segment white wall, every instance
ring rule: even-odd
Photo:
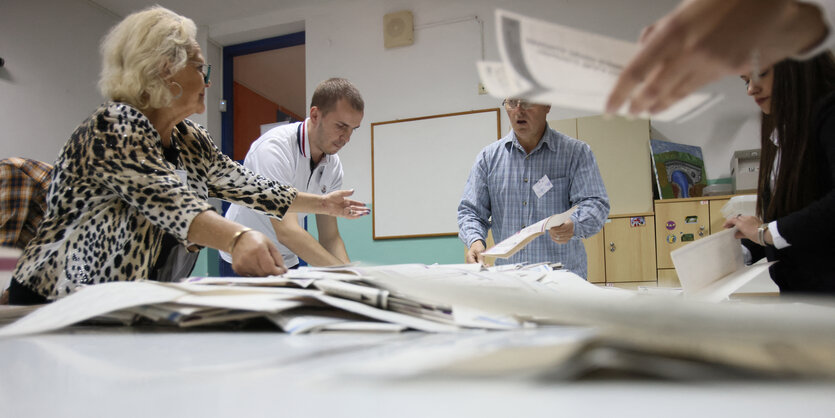
[[[6,62],[0,73],[0,157],[19,156],[53,162],[75,128],[104,101],[97,88],[101,59],[98,49],[100,40],[121,17],[88,1],[82,0],[44,0],[4,1],[0,2],[0,55]],[[207,93],[207,113],[189,117],[196,122],[205,125],[214,134],[216,142],[220,145],[220,118],[207,115],[219,115],[218,107],[221,91],[222,69],[221,48],[208,40],[208,27],[198,25],[198,40],[207,59],[213,63],[212,79],[216,82]]]
[[[0,157],[19,156],[52,162],[74,129],[103,101],[96,86],[100,69],[98,49],[99,40],[117,20],[115,16],[82,0],[43,0],[9,1],[0,1],[0,55],[7,61],[0,72]]]
[[[623,39],[634,40],[644,25],[649,24],[677,4],[679,0],[456,0],[380,0],[322,1],[286,10],[281,9],[209,26],[200,25],[199,40],[213,69],[213,84],[207,95],[207,113],[192,118],[205,125],[220,143],[221,53],[220,46],[289,33],[304,27],[307,39],[306,102],[318,82],[332,76],[345,76],[356,83],[368,103],[362,127],[355,133],[351,143],[340,153],[346,168],[345,186],[357,188],[357,198],[371,202],[370,129],[371,122],[499,106],[499,99],[477,95],[477,77],[474,62],[481,58],[482,36],[474,15],[484,21],[484,54],[487,59],[497,59],[492,11],[498,7]],[[52,161],[74,128],[102,101],[95,86],[99,70],[98,41],[119,18],[84,0],[0,1],[0,55],[8,62],[0,71],[0,157],[15,155]],[[656,138],[703,146],[709,179],[729,175],[728,162],[733,149],[757,148],[756,106],[746,97],[740,80],[727,79],[708,88],[725,93],[726,101],[684,125],[653,123]],[[387,50],[383,48],[382,19],[385,13],[410,9],[415,15],[415,45]],[[579,113],[568,109],[553,108],[549,119],[573,117]],[[462,164],[470,165],[475,156],[461,156]],[[426,27],[430,24],[459,19],[463,21]],[[178,11],[188,15],[188,10],[178,6]],[[503,132],[509,127],[504,117]]]
[[[477,16],[484,21],[484,49],[486,59],[497,59],[493,10],[499,7],[547,20],[633,41],[643,28],[677,4],[679,0],[533,0],[525,1],[483,0],[459,0],[454,2],[438,0],[362,0],[347,2],[331,2],[330,8],[319,4],[306,8],[296,8],[214,26],[210,30],[210,37],[238,42],[253,40],[245,35],[255,33],[262,37],[282,34],[281,30],[270,32],[270,28],[304,19],[307,43],[307,95],[308,99],[318,82],[332,76],[345,76],[359,87],[366,101],[364,124],[354,135],[350,144],[339,153],[346,168],[345,187],[357,189],[357,198],[371,202],[370,123],[390,120],[499,106],[499,99],[477,95],[478,79],[474,62],[481,58],[482,40],[479,24],[469,16]],[[709,179],[729,176],[728,163],[733,150],[758,147],[756,129],[751,129],[751,119],[758,109],[745,95],[741,80],[730,78],[708,87],[712,91],[723,92],[727,98],[721,104],[684,124],[654,123],[654,137],[703,147]],[[410,9],[415,17],[415,45],[387,50],[383,48],[382,20],[385,13]],[[584,115],[571,109],[553,108],[548,119],[559,119]],[[475,156],[461,156],[461,164],[471,165]],[[429,27],[434,23],[459,19],[465,21]],[[509,126],[504,115],[502,131],[506,131]]]

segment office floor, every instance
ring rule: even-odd
[[[80,417],[291,416],[478,416],[483,417],[574,416],[831,416],[835,411],[835,382],[728,380],[667,381],[654,379],[602,378],[567,381],[539,373],[509,373],[484,377],[437,374],[409,377],[361,372],[365,366],[380,365],[402,354],[402,347],[422,345],[430,349],[465,350],[472,341],[494,341],[498,338],[529,338],[542,332],[435,334],[412,332],[397,334],[356,334],[338,333],[292,336],[273,331],[176,330],[160,328],[76,327],[56,333],[0,340],[0,417]]]

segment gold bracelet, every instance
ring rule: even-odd
[[[231,255],[238,241],[242,235],[253,230],[252,228],[243,228],[235,233],[232,238],[231,237],[230,243],[228,246],[228,250],[227,252]]]

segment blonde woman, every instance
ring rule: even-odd
[[[46,214],[35,238],[28,245],[14,273],[9,295],[11,304],[44,303],[62,297],[82,285],[151,278],[170,267],[170,254],[178,248],[198,249],[203,245],[231,253],[234,268],[239,274],[259,276],[281,274],[286,271],[281,255],[266,236],[221,217],[206,199],[213,196],[281,218],[288,210],[355,218],[369,213],[362,203],[347,199],[351,191],[338,191],[322,196],[307,194],[256,175],[219,152],[205,129],[185,118],[205,110],[204,97],[211,71],[195,39],[196,27],[192,20],[157,6],[130,15],[114,27],[102,42],[103,67],[99,86],[108,100],[77,128],[60,153],[53,172]]]

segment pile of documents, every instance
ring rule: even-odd
[[[665,294],[638,292],[596,286],[569,272],[544,266],[485,268],[479,265],[393,265],[372,267],[302,268],[277,277],[251,278],[192,278],[182,283],[138,282],[117,282],[90,286],[37,310],[0,329],[0,338],[50,331],[95,318],[124,323],[149,322],[185,327],[265,318],[284,331],[293,334],[326,331],[396,332],[410,330],[449,334],[477,330],[549,333],[557,325],[583,328],[581,340],[572,340],[568,354],[564,343],[536,348],[543,367],[553,367],[554,355],[573,361],[609,350],[670,361],[691,361],[759,374],[786,376],[835,377],[835,307],[829,301],[757,303],[712,302]],[[513,361],[502,366],[521,361],[529,366],[536,359],[507,356]],[[476,357],[465,360],[479,365]]]
[[[575,288],[574,292],[598,293],[599,289],[573,274],[562,270],[554,271],[547,265],[487,267],[473,265],[396,265],[372,267],[349,266],[336,268],[303,267],[280,276],[264,277],[194,277],[177,284],[148,281],[109,283],[82,288],[77,292],[44,307],[0,330],[0,336],[42,332],[91,319],[120,321],[126,323],[149,322],[185,327],[225,323],[264,316],[287,333],[296,333],[335,330],[370,331],[400,331],[408,329],[432,332],[451,332],[464,328],[507,329],[535,326],[535,318],[512,314],[516,308],[506,302],[520,303],[523,299],[491,300],[503,295],[547,298],[563,287]],[[22,308],[5,315],[30,311]]]

